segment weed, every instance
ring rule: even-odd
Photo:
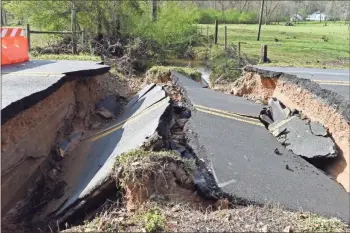
[[[323,34],[322,39],[324,42],[328,42],[329,40],[330,39],[326,36],[324,35]]]
[[[165,218],[163,217],[158,209],[154,209],[150,210],[144,214],[145,228],[146,232],[161,232],[165,230]]]
[[[313,232],[340,232],[344,229],[344,224],[339,220],[335,218],[327,219],[315,214],[309,214],[309,215],[305,217],[305,215],[302,217],[305,218],[304,225],[304,229],[302,230]]]

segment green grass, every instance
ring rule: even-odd
[[[101,61],[100,57],[87,54],[81,54],[77,55],[69,54],[40,54],[30,53],[30,59],[41,60],[73,60],[92,61]]]
[[[90,54],[83,54],[81,53],[77,55],[69,54],[38,54],[37,52],[33,51],[31,52],[30,53],[30,59],[43,60],[72,60],[93,61],[101,61],[101,59],[99,56],[95,56]],[[51,45],[56,44],[61,41],[62,41],[62,36],[52,35],[36,34],[32,34],[31,37],[31,48],[42,47],[40,48],[46,47],[50,47]]]
[[[349,68],[349,27],[342,22],[328,22],[326,27],[323,23],[311,22],[313,23],[300,23],[295,26],[273,25],[262,25],[261,40],[257,42],[257,37],[258,25],[236,24],[227,25],[227,32],[228,44],[233,43],[237,45],[238,41],[248,43],[242,45],[241,50],[250,57],[259,60],[260,48],[262,44],[268,44],[268,57],[272,62],[266,65],[281,66],[310,67],[338,67]],[[220,45],[224,45],[224,25],[219,25],[219,35],[218,41]],[[208,25],[209,29],[209,35],[214,35],[214,25]],[[207,25],[201,25],[203,35],[207,35]],[[328,39],[327,43],[323,38]],[[279,41],[275,42],[275,37]]]

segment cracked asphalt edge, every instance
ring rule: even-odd
[[[262,69],[251,66],[244,67],[244,71],[249,72],[255,72],[259,74],[263,78],[273,78],[280,79],[283,81],[289,82],[295,84],[300,87],[307,90],[324,103],[333,108],[350,124],[350,101],[343,96],[339,94],[322,88],[319,84],[308,79],[301,78],[296,75],[289,74],[267,70]]]

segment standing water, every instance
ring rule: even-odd
[[[168,64],[172,66],[184,67],[195,68],[199,70],[201,74],[202,80],[203,78],[208,85],[210,84],[210,77],[211,71],[208,67],[204,61],[198,61],[182,59],[175,59],[173,60],[168,60]]]

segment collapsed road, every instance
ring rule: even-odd
[[[325,171],[334,178],[350,193],[349,179],[350,175],[349,173],[350,153],[349,147],[350,141],[350,102],[348,98],[342,95],[327,89],[322,88],[321,84],[315,82],[295,75],[258,68],[250,66],[244,67],[242,76],[233,83],[232,93],[237,96],[245,97],[251,100],[267,104],[270,98],[275,98],[293,112],[297,111],[302,115],[312,122],[319,123],[325,128],[337,147],[338,155],[336,160],[327,164]]]
[[[77,213],[81,214],[96,203],[97,197],[106,197],[107,189],[116,185],[110,180],[116,157],[131,150],[144,147],[154,150],[167,149],[177,150],[180,156],[187,158],[202,158],[212,174],[203,173],[204,169],[198,169],[196,173],[196,187],[206,195],[210,193],[206,189],[217,194],[261,204],[279,204],[293,210],[303,210],[317,213],[327,216],[338,217],[349,223],[349,194],[338,184],[322,172],[298,156],[286,150],[268,131],[259,118],[262,107],[243,98],[228,95],[205,88],[201,84],[173,71],[171,77],[175,87],[181,90],[182,100],[176,107],[164,87],[152,83],[146,86],[124,106],[121,114],[117,116],[107,113],[118,112],[108,108],[108,98],[97,95],[92,104],[99,114],[110,119],[100,128],[91,127],[89,131],[69,130],[63,137],[59,137],[52,141],[38,141],[47,146],[44,152],[38,144],[29,150],[21,151],[21,142],[17,144],[15,149],[5,151],[6,156],[1,159],[8,158],[16,152],[27,160],[19,166],[9,167],[10,174],[2,174],[6,179],[7,188],[12,189],[21,182],[19,178],[13,182],[14,177],[26,177],[29,184],[34,183],[33,188],[28,194],[28,198],[14,204],[8,200],[6,210],[9,218],[15,213],[27,220],[37,222],[58,219],[62,224]],[[91,90],[97,87],[96,83],[77,82],[73,90],[76,103],[75,113],[71,115],[69,106],[73,104],[69,101],[55,111],[65,113],[57,119],[48,117],[55,126],[58,120],[66,123],[49,130],[55,133],[67,124],[67,114],[83,119],[84,124],[89,121],[85,119],[87,113],[81,111],[82,106],[88,105],[81,98],[89,95]],[[38,165],[28,168],[34,161],[39,161],[41,165],[43,160],[48,160],[48,170],[45,182],[29,182],[28,169],[34,174],[35,169],[44,173],[43,168]],[[173,140],[169,142],[167,136],[174,122],[183,129],[186,140],[185,145],[178,144],[182,135],[173,135]],[[66,94],[71,92],[66,82],[46,99],[52,98],[56,93]],[[172,109],[184,109],[182,118],[174,120]],[[48,152],[48,146],[54,145],[54,151]],[[45,153],[53,155],[48,158],[41,154]],[[25,192],[22,186],[15,191]],[[4,125],[12,123],[13,119],[9,119]],[[217,183],[212,184],[212,176]],[[86,94],[81,97],[81,91]],[[79,142],[74,141],[77,136]],[[278,148],[279,154],[275,153]]]
[[[217,92],[204,88],[199,84],[178,73],[172,72],[173,83],[180,88],[187,99],[188,108],[192,109],[192,116],[185,127],[189,144],[200,158],[205,159],[223,192],[229,193],[236,197],[259,203],[279,204],[293,210],[309,211],[328,216],[335,216],[349,222],[349,194],[336,182],[308,162],[284,148],[264,126],[258,119],[262,106],[251,102],[243,98]],[[279,153],[274,153],[277,148]]]
[[[350,84],[350,75],[349,70],[333,69],[327,69],[305,68],[283,67],[262,67],[256,66],[259,68],[263,69],[277,72],[281,72],[296,75],[301,78],[309,79],[315,82],[319,83],[322,88],[327,89],[342,95],[348,99],[350,98],[350,90],[349,92]]]

